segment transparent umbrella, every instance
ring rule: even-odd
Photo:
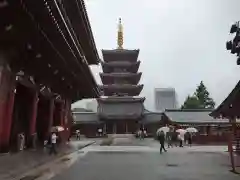
[[[188,132],[193,133],[197,133],[199,131],[197,129],[193,127],[190,127],[185,130]]]
[[[185,134],[187,131],[184,129],[177,129],[176,132],[180,134]]]
[[[56,126],[52,127],[51,131],[54,132],[59,132],[64,131],[64,127],[60,126]]]
[[[162,127],[157,130],[157,134],[158,134],[162,131],[166,134],[168,131],[169,133],[170,128],[166,126],[164,127]]]

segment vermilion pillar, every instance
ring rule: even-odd
[[[2,123],[3,125],[1,141],[1,147],[0,151],[3,152],[7,152],[9,151],[10,135],[11,133],[12,117],[14,105],[15,93],[16,92],[15,87],[15,82],[13,78],[14,77],[6,78],[10,81],[5,84],[5,85],[8,84],[9,86],[9,90],[7,94],[7,100],[5,108],[5,112],[2,117],[3,123]],[[11,76],[10,74],[9,76]]]
[[[5,112],[6,103],[9,102],[5,99],[7,98],[2,99],[3,89],[1,88],[5,86],[3,86],[4,70],[2,66],[0,66],[0,80],[1,84],[0,89],[0,100],[1,98],[0,105],[0,151],[2,151],[3,138],[4,134],[3,135],[4,131],[3,133],[4,122],[5,116],[4,118]]]
[[[34,95],[32,103],[32,109],[30,123],[29,130],[29,134],[32,135],[36,133],[36,127],[37,111],[39,99],[38,96],[38,92],[35,92]]]
[[[63,100],[60,105],[60,122],[61,126],[65,127],[64,126],[65,124],[64,121],[64,113],[65,109],[64,102]]]
[[[65,100],[64,106],[62,107],[64,107],[63,120],[64,127],[65,131],[65,136],[67,140],[70,136],[71,132],[71,128],[72,122],[69,121],[70,114],[68,113],[71,113],[70,108],[70,104],[68,100]]]
[[[49,134],[50,136],[52,126],[53,124],[54,111],[55,105],[54,106],[54,101],[53,97],[50,101],[49,111],[48,124],[48,129],[46,131],[46,138],[48,138]]]
[[[32,109],[30,123],[29,130],[29,134],[31,138],[30,137],[30,142],[29,142],[31,147],[35,148],[36,144],[36,136],[37,138],[36,130],[36,126],[37,112],[39,99],[38,96],[38,92],[34,92],[34,94],[32,102]]]

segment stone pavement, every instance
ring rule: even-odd
[[[128,147],[118,146],[102,147],[94,146],[94,148],[90,147],[87,147],[82,150],[89,152],[69,168],[52,178],[52,180],[94,180],[102,179],[105,180],[130,180],[135,179],[140,180],[144,180],[148,179],[153,180],[203,180],[237,180],[240,176],[232,173],[228,170],[230,169],[227,155],[223,153],[205,152],[206,148],[204,147],[193,149],[195,148],[173,148],[166,153],[160,155],[159,152],[151,150],[157,148],[153,147],[126,146]],[[211,147],[209,151],[212,151],[213,147]]]
[[[49,155],[47,151],[45,151],[42,149],[35,150],[35,151],[31,150],[27,150],[19,153],[2,155],[0,157],[0,178],[1,180],[10,179],[17,177],[20,175],[45,163],[50,162],[58,158],[67,154],[69,154],[90,144],[94,143],[94,141],[90,140],[86,140],[84,141],[71,141],[68,145],[60,147],[59,146],[58,152],[59,152],[57,156],[52,155],[52,156]]]

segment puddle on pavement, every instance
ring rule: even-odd
[[[176,164],[166,164],[167,167],[178,167],[180,165]]]
[[[64,162],[71,160],[72,159],[67,157],[65,158],[64,158],[59,161]]]
[[[29,175],[31,176],[26,176],[22,178],[19,179],[21,180],[34,180],[40,177],[42,175]]]

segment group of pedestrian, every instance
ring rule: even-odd
[[[183,143],[188,144],[190,147],[192,144],[192,134],[189,132],[184,133],[179,133],[174,130],[175,131],[170,131],[165,134],[164,131],[160,131],[157,136],[160,144],[160,153],[162,153],[163,149],[166,153],[167,151],[165,147],[165,141],[167,141],[168,147],[169,148],[175,146],[175,147],[180,146],[178,147],[183,147]]]
[[[137,135],[141,141],[142,140],[146,137],[147,137],[147,133],[146,129],[140,128],[142,129],[139,129],[138,133],[137,131]]]

